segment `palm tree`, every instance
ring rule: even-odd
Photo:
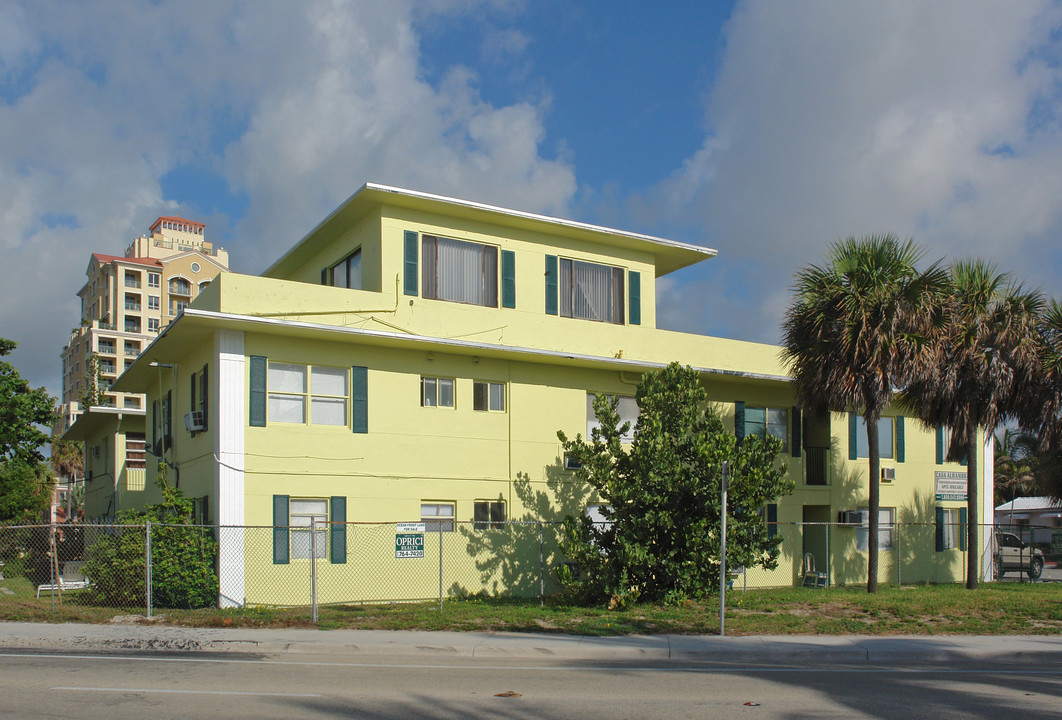
[[[891,234],[846,239],[829,247],[825,264],[808,266],[798,274],[794,288],[796,297],[783,322],[783,360],[790,364],[799,402],[814,416],[832,412],[859,411],[865,422],[869,444],[869,470],[868,593],[877,591],[880,458],[878,421],[892,402],[895,388],[904,387],[925,358],[930,345],[927,341],[937,319],[938,295],[945,286],[946,274],[934,264],[923,273],[916,268],[923,254],[910,239],[902,242]]]
[[[1034,390],[1026,399],[1021,426],[1039,436],[1037,477],[1040,491],[1062,500],[1062,305],[1056,300],[1051,300],[1042,314],[1038,329],[1040,360]]]
[[[69,491],[66,512],[66,516],[68,520],[77,516],[77,511],[81,508],[74,502],[77,498],[75,491],[79,486],[77,480],[79,476],[83,476],[83,456],[84,444],[79,441],[64,441],[53,433],[51,444],[51,454],[50,461],[52,469],[56,476],[60,478],[66,478]]]
[[[949,274],[949,292],[944,306],[945,322],[935,347],[935,361],[928,370],[906,388],[905,398],[927,425],[947,425],[950,429],[948,456],[952,459],[967,457],[968,548],[967,589],[977,589],[979,575],[978,522],[979,517],[977,439],[979,427],[991,433],[1001,421],[1017,416],[1022,401],[1035,379],[1039,359],[1037,325],[1043,305],[1040,293],[1025,291],[1007,275],[981,259],[954,263]]]
[[[1005,428],[1002,437],[998,433],[993,436],[994,448],[994,504],[998,506],[1019,496],[1027,495],[1037,487],[1037,455],[1038,439],[1029,433]]]

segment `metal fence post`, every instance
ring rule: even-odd
[[[831,558],[830,551],[830,544],[829,540],[832,524],[827,523],[825,529],[825,555],[826,587],[832,587],[832,582]]]
[[[894,530],[896,541],[896,544],[897,581],[898,585],[902,585],[901,575],[902,557],[902,551],[900,527],[901,527],[901,523],[894,523]]]
[[[543,531],[542,522],[538,521],[539,551],[539,565],[540,587],[540,607],[544,607],[544,564],[543,541]]]
[[[311,607],[312,622],[316,623],[318,620],[318,611],[316,585],[316,548],[317,544],[316,539],[316,518],[311,517],[310,533],[311,557],[310,569],[311,569],[310,577]]]
[[[438,587],[439,607],[440,613],[443,608],[443,534],[442,521],[437,522],[439,545],[438,578]]]
[[[146,520],[145,529],[145,595],[146,611],[148,619],[152,617],[152,572],[151,549],[151,522]]]

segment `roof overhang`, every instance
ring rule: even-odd
[[[78,417],[73,424],[64,434],[62,438],[65,441],[82,441],[100,435],[102,431],[115,429],[123,420],[136,420],[138,425],[142,427],[144,425],[145,413],[144,409],[133,409],[92,406]]]
[[[289,270],[305,262],[324,244],[332,241],[377,207],[388,206],[439,213],[452,217],[484,222],[502,226],[526,228],[541,232],[588,240],[649,253],[655,257],[656,275],[661,276],[716,255],[716,250],[702,246],[631,232],[454,198],[367,182],[264,272],[263,277],[284,278]]]
[[[307,340],[313,339],[336,341],[348,340],[377,346],[451,353],[463,355],[515,360],[544,364],[638,372],[661,369],[668,364],[663,362],[583,354],[519,346],[513,346],[368,329],[218,312],[185,308],[175,321],[169,324],[112,386],[114,390],[121,392],[143,392],[160,366],[171,366],[185,348],[207,341],[217,329],[228,329]],[[792,380],[787,376],[691,365],[700,374],[789,384]]]

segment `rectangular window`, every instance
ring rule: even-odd
[[[423,297],[491,307],[498,307],[498,247],[448,238],[423,235],[422,240],[422,251]]]
[[[788,451],[789,438],[788,427],[788,408],[774,408],[745,406],[745,436],[754,436],[764,440],[770,435],[782,441],[782,451]]]
[[[124,275],[124,286],[130,288],[140,288],[141,286],[140,273],[135,273],[126,271]]]
[[[106,340],[100,339],[98,342],[98,353],[115,354],[116,350],[116,343],[112,340]]]
[[[124,328],[125,332],[139,333],[141,328],[140,317],[125,317]]]
[[[560,316],[571,317],[618,324],[624,324],[624,272],[621,268],[562,258],[559,262],[559,282]]]
[[[503,529],[506,521],[506,514],[505,503],[502,501],[474,501],[474,527],[477,529]]]
[[[269,362],[267,374],[268,394],[268,418],[274,422],[342,426],[347,425],[347,411],[349,379],[348,371],[344,368],[334,368]]]
[[[126,340],[124,343],[124,354],[128,357],[135,357],[139,355],[140,351],[140,342]]]
[[[158,318],[148,318],[148,331],[154,333],[158,333],[160,326],[160,322]]]
[[[938,508],[937,512],[939,520],[939,535],[940,539],[938,550],[944,550],[958,548],[960,547],[960,514],[958,508]]]
[[[201,432],[207,429],[209,399],[208,369],[205,364],[203,368],[199,373],[192,373],[190,377],[190,403],[189,407],[195,412],[199,413]],[[193,435],[199,431],[192,431]]]
[[[338,263],[329,268],[329,284],[336,287],[352,289],[361,289],[362,285],[361,258],[361,250],[359,249]]]
[[[146,466],[146,440],[144,434],[140,433],[126,433],[126,466],[130,469],[144,469]],[[139,401],[137,398],[137,407],[139,407]]]
[[[451,408],[455,407],[454,378],[421,377],[421,406],[426,407],[442,407]]]
[[[124,299],[124,307],[126,311],[141,312],[141,303],[140,296],[135,294],[126,293]]]
[[[639,414],[639,409],[635,398],[628,396],[619,396],[617,410],[620,416],[620,428],[625,422],[629,422],[629,428],[621,437],[622,442],[629,443],[633,441],[635,428]],[[586,408],[587,428],[586,437],[589,441],[592,436],[592,430],[600,427],[594,411],[595,393],[588,392],[586,398]]]
[[[505,411],[505,383],[499,383],[480,381],[473,382],[473,409],[477,411]]]
[[[879,444],[879,454],[881,459],[892,459],[894,455],[894,417],[883,417],[878,420]],[[857,458],[869,458],[869,443],[865,420],[861,417],[857,417],[856,437],[857,441]]]
[[[895,508],[879,508],[879,521],[878,538],[879,550],[889,550],[893,549],[894,528]],[[861,523],[857,530],[857,550],[868,551],[869,525],[869,511],[865,508],[860,508]]]
[[[169,315],[178,315],[188,304],[188,300],[184,299],[171,298],[169,305]]]
[[[453,503],[421,502],[421,521],[425,526],[425,532],[454,532],[454,524],[455,508]]]
[[[318,559],[327,558],[328,532],[328,501],[324,499],[301,499],[291,498],[289,502],[289,514],[291,559],[309,559],[313,556]],[[311,538],[311,525],[315,530],[315,538]]]
[[[160,274],[156,273],[148,273],[148,286],[151,288],[160,288]]]
[[[148,296],[148,310],[160,310],[160,296]]]
[[[140,398],[133,396],[128,396],[124,398],[124,407],[128,409],[139,409],[141,404]]]

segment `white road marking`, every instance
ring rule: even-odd
[[[60,686],[49,688],[54,691],[101,692],[129,693],[178,694],[224,695],[241,696],[290,697],[322,697],[315,693],[286,693],[264,692],[232,691],[198,690],[172,689],[142,688],[79,687],[69,686]]]
[[[239,664],[254,664],[286,666],[380,668],[449,670],[540,671],[571,672],[614,672],[618,669],[646,672],[661,671],[715,674],[722,673],[805,673],[813,674],[845,672],[854,673],[870,673],[964,675],[981,675],[985,674],[1026,676],[1039,675],[1047,676],[1062,675],[1062,667],[1050,669],[1027,668],[1015,669],[994,668],[989,665],[983,668],[890,667],[886,665],[851,667],[840,664],[818,667],[731,666],[713,667],[681,664],[681,661],[662,661],[670,664],[634,666],[624,665],[621,660],[612,665],[581,665],[547,666],[467,664],[436,664],[345,662],[333,662],[216,658],[199,658],[104,655],[81,655],[34,653],[0,653],[0,658],[8,657],[24,659],[32,658],[140,662]]]

